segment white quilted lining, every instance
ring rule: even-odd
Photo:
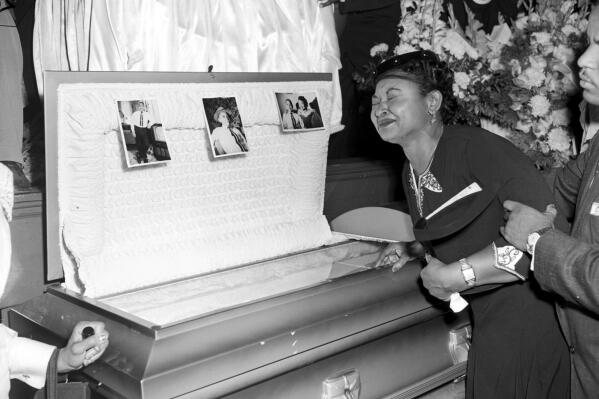
[[[58,166],[60,242],[66,287],[91,297],[103,296],[320,246],[331,238],[330,228],[322,214],[331,94],[331,82],[261,82],[256,83],[150,84],[64,84],[58,88]],[[115,100],[136,98],[156,98],[173,160],[165,164],[127,169],[119,134]],[[212,160],[206,132],[201,98],[235,96],[251,150],[248,154]],[[290,134],[281,132],[274,91],[298,92],[316,91],[327,130]]]

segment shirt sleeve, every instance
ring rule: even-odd
[[[480,182],[483,187],[499,186],[497,193],[497,199],[501,204],[507,200],[513,200],[532,207],[543,212],[548,204],[554,203],[553,196],[549,187],[544,178],[527,157],[511,143],[504,139],[497,137],[482,137],[477,139],[470,140],[467,149],[467,154],[470,172],[476,180]],[[514,274],[522,279],[527,279],[530,273],[530,258],[529,254],[524,254],[514,266]],[[497,248],[511,245],[497,232],[497,237],[493,240]],[[567,228],[563,214],[556,223],[562,228]]]
[[[8,351],[10,378],[16,378],[35,388],[42,388],[45,384],[47,367],[53,352],[56,348],[53,346],[29,339],[15,336],[8,345]]]

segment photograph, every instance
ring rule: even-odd
[[[300,93],[275,93],[281,122],[282,130],[286,132],[316,130],[324,129],[318,100],[315,92]]]
[[[116,100],[119,122],[119,124],[124,151],[128,167],[134,167],[148,165],[165,162],[171,160],[165,132],[161,122],[157,105],[157,101],[153,99],[136,99],[132,100]]]
[[[242,154],[249,152],[248,144],[235,97],[217,97],[215,98],[202,98],[204,110],[213,156],[218,157]]]

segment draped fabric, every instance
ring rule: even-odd
[[[34,34],[34,61],[39,89],[42,94],[42,70],[90,71],[180,71],[206,72],[211,64],[214,72],[333,72],[334,85],[333,108],[330,124],[332,132],[340,130],[341,112],[341,101],[337,70],[341,67],[332,7],[320,8],[315,0],[96,0],[43,0],[36,3],[36,22]]]

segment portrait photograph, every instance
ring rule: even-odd
[[[320,130],[324,129],[324,125],[322,120],[321,113],[317,97],[315,92],[303,92],[299,93],[275,93],[277,102],[282,129],[285,132]]]
[[[247,139],[244,129],[235,97],[218,97],[214,98],[202,98],[205,116],[212,152],[214,157],[220,157],[243,154],[249,151]]]
[[[135,167],[149,165],[166,162],[171,160],[165,132],[160,117],[156,99],[136,99],[132,100],[116,100],[119,121],[119,125],[127,167]]]

